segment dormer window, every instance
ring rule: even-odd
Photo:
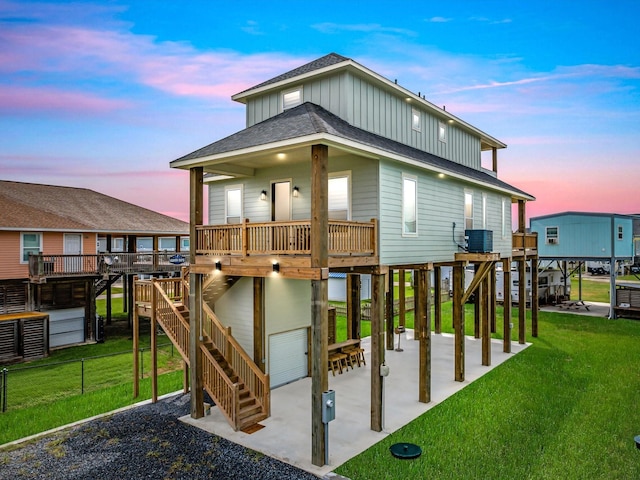
[[[442,122],[438,122],[438,140],[441,142],[446,143],[447,141],[447,135],[446,124]]]
[[[293,89],[282,92],[282,110],[284,111],[299,105],[302,103],[302,86]]]
[[[420,111],[415,109],[412,109],[412,129],[419,132],[421,131],[421,118]]]

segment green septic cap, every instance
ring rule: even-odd
[[[413,459],[418,457],[421,455],[422,451],[420,447],[414,444],[408,443],[398,443],[391,446],[390,449],[391,452],[394,457],[402,459]]]

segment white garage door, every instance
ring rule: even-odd
[[[302,328],[283,333],[270,335],[269,340],[269,364],[270,386],[274,388],[307,376],[308,372],[307,353],[308,345],[307,332],[307,328]]]

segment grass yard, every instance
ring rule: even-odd
[[[126,314],[122,314],[122,299],[115,298],[113,303],[114,319],[111,325],[105,325],[106,341],[100,344],[90,344],[54,350],[49,357],[27,363],[8,366],[7,387],[7,411],[0,414],[0,444],[125,406],[151,397],[149,376],[151,364],[149,322],[141,320],[140,347],[145,350],[140,354],[143,371],[140,398],[134,399],[132,395],[132,340]],[[179,353],[166,345],[158,350],[159,394],[171,392],[182,388],[182,362]],[[97,300],[98,314],[104,315],[104,300]],[[165,336],[159,335],[158,340],[159,345],[171,343]]]
[[[570,314],[540,312],[539,336],[530,347],[417,419],[337,469],[337,473],[353,479],[400,479],[427,478],[450,479],[472,478],[493,479],[518,478],[553,479],[621,479],[640,478],[640,453],[634,444],[634,436],[640,434],[640,411],[638,404],[640,373],[638,362],[640,355],[640,322],[631,320],[614,320]],[[400,442],[416,443],[423,449],[422,457],[414,460],[397,460],[390,455],[389,446]]]

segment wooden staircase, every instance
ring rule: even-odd
[[[246,428],[268,417],[270,413],[270,400],[269,377],[263,374],[231,334],[231,329],[222,325],[203,298],[202,334],[203,340],[201,347],[203,361],[202,374],[204,387],[234,429],[239,430]],[[156,319],[182,356],[189,365],[189,311],[183,299],[187,294],[181,279],[152,279],[153,290],[150,296]],[[226,291],[235,281],[235,279],[222,288]],[[179,286],[170,283],[181,282]]]

